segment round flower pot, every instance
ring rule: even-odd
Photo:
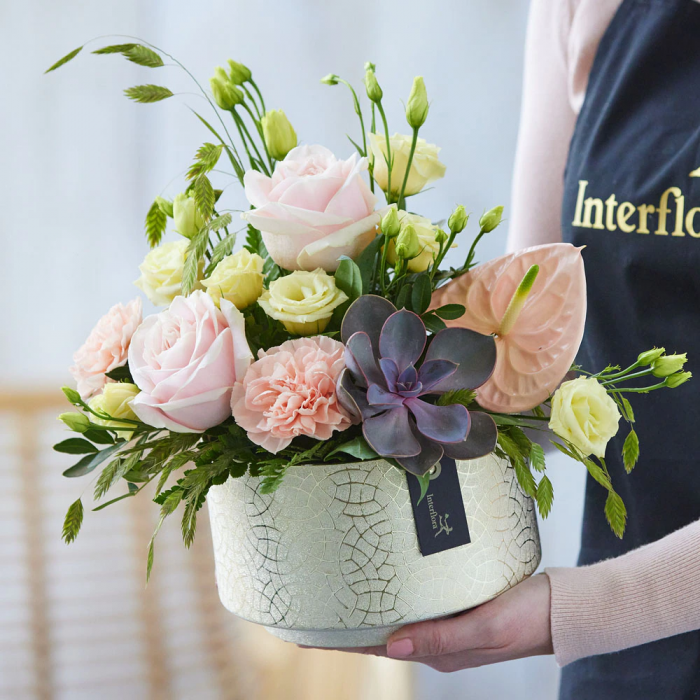
[[[323,647],[348,647],[384,644],[392,632],[408,623],[449,615],[485,603],[532,574],[540,562],[540,543],[533,501],[521,491],[512,468],[493,454],[480,459],[456,463],[471,542],[424,557],[420,550],[406,474],[383,460],[335,465],[300,466],[289,469],[279,489],[271,495],[259,494],[260,479],[248,476],[211,488],[207,501],[210,512],[218,588],[222,604],[235,615],[267,627],[274,635],[294,643]]]

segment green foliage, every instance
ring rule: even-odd
[[[128,363],[122,367],[118,367],[111,371],[106,373],[106,376],[111,379],[118,382],[126,381],[133,384],[133,379],[129,368]]]
[[[146,237],[150,247],[153,248],[159,245],[166,230],[167,217],[156,200],[151,206],[147,214],[145,222]]]
[[[205,126],[219,141],[223,146],[229,158],[231,164],[237,177],[242,184],[244,175],[244,171],[240,163],[237,159],[234,154],[226,143],[208,121],[201,116],[196,111],[192,110],[195,115]]]
[[[362,282],[363,294],[373,293],[373,283],[384,236],[376,236],[360,254],[355,261],[360,271]]]
[[[256,357],[258,350],[279,345],[289,339],[289,334],[281,323],[267,315],[258,304],[254,304],[243,310],[246,324],[245,328],[247,340],[251,350]]]
[[[431,472],[430,470],[421,476],[410,473],[408,473],[408,478],[415,477],[419,481],[420,487],[420,494],[416,505],[420,504],[423,499],[427,493],[430,484],[431,476]]]
[[[430,277],[425,273],[420,273],[414,281],[411,294],[411,306],[413,311],[420,315],[425,313],[430,305],[432,290]]]
[[[209,277],[217,265],[226,257],[232,253],[236,240],[237,234],[233,233],[225,236],[214,248],[208,265],[204,273],[204,277]]]
[[[78,55],[82,50],[84,46],[80,46],[67,54],[56,62],[50,68],[45,71],[45,74],[49,73],[57,69],[70,61]]]
[[[465,306],[458,304],[447,304],[435,309],[434,313],[442,319],[447,320],[455,320],[463,316],[466,311]]]
[[[200,174],[194,181],[194,185],[193,190],[195,203],[201,214],[204,219],[208,220],[211,216],[213,212],[216,199],[213,187],[208,177],[204,174]]]
[[[195,179],[210,172],[217,164],[220,158],[223,148],[223,144],[216,145],[209,143],[204,143],[197,152],[195,157],[195,161],[188,170],[186,177],[191,180]]]
[[[122,44],[110,45],[96,50],[91,53],[99,55],[107,55],[117,53],[121,53],[123,54],[134,48],[137,45],[134,43],[128,43]]]
[[[630,403],[628,399],[623,396],[622,395],[621,400],[623,407],[623,414],[627,421],[631,423],[635,422],[634,412]]]
[[[92,443],[85,439],[79,438],[69,438],[53,446],[53,449],[58,452],[73,454],[91,454],[97,452],[98,450]]]
[[[73,466],[63,472],[63,476],[70,477],[76,477],[83,476],[91,472],[99,465],[125,445],[123,440],[106,448],[98,452],[88,455],[83,458]]]
[[[141,454],[137,452],[125,458],[119,457],[108,464],[101,473],[96,483],[94,491],[94,497],[96,501],[102,498],[117,481],[131,470],[134,469],[139,461]]]
[[[378,459],[379,455],[370,447],[363,436],[359,436],[351,440],[340,445],[327,454],[326,459],[329,459],[339,453],[345,453],[359,460],[367,460]]]
[[[468,408],[472,404],[476,397],[476,392],[469,389],[461,389],[459,390],[451,390],[440,395],[436,403],[440,406],[444,406],[454,404],[460,404]]]
[[[64,521],[62,533],[62,538],[67,545],[74,541],[78,534],[82,525],[84,512],[82,501],[80,498],[72,503],[67,512]]]
[[[147,47],[137,44],[136,44],[122,53],[128,60],[138,65],[146,67],[155,68],[160,67],[164,65],[163,61],[159,54]]]
[[[544,472],[546,467],[545,462],[545,456],[543,447],[537,443],[533,442],[532,441],[530,449],[530,463],[532,468],[540,472]]]
[[[612,530],[618,538],[622,539],[626,528],[627,512],[624,503],[619,495],[613,491],[609,491],[605,505],[605,512],[606,518]]]
[[[539,511],[543,518],[547,517],[551,511],[554,496],[552,483],[546,475],[544,475],[537,486],[536,499]]]
[[[128,98],[140,103],[151,103],[158,102],[173,96],[172,91],[166,87],[150,84],[146,84],[125,89],[124,93]]]
[[[434,334],[438,333],[441,330],[445,329],[446,325],[442,319],[437,316],[434,312],[429,312],[422,315],[421,318],[426,326],[427,330]]]
[[[639,441],[638,437],[634,429],[631,429],[624,442],[622,451],[622,455],[625,469],[627,473],[630,473],[636,464],[638,460],[640,452]]]
[[[334,275],[336,286],[347,295],[350,303],[361,296],[363,287],[361,272],[357,264],[347,257],[343,257],[340,261],[339,265]]]
[[[200,267],[200,262],[203,258],[209,242],[209,232],[207,228],[203,226],[191,239],[187,249],[182,279],[182,291],[184,295],[189,295],[197,283]]]

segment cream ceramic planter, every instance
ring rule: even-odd
[[[394,630],[409,623],[456,613],[490,600],[532,574],[540,562],[540,544],[533,501],[520,490],[513,469],[493,455],[484,458],[456,463],[472,543],[423,557],[419,548],[405,473],[381,460],[330,466],[300,466],[289,470],[280,488],[272,495],[259,494],[259,478],[230,479],[221,486],[212,487],[208,495],[219,593],[224,607],[242,618],[265,626],[277,637],[303,645],[348,647],[383,644]]]

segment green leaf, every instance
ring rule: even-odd
[[[149,582],[152,569],[154,561],[154,538],[152,537],[149,543],[147,554],[147,564],[146,579],[147,583]]]
[[[118,367],[108,372],[107,372],[105,376],[118,382],[123,381],[127,381],[133,384],[133,379],[127,362],[125,366]]]
[[[407,283],[402,287],[397,296],[395,305],[397,309],[401,309],[408,308],[411,298],[413,288],[411,284]]]
[[[209,230],[205,227],[197,232],[190,241],[187,250],[182,279],[182,293],[186,296],[191,293],[198,279],[200,269],[199,262],[204,256],[209,240]]]
[[[531,497],[536,498],[537,494],[537,485],[533,476],[528,466],[520,459],[518,459],[513,464],[518,482],[525,493]]]
[[[249,225],[247,228],[245,248],[252,254],[257,254],[264,258],[267,257],[267,251],[264,249],[264,245],[260,231]],[[264,254],[260,251],[264,250]]]
[[[542,446],[535,442],[531,442],[530,453],[530,463],[532,468],[540,472],[544,471],[546,466],[545,463],[545,454]]]
[[[411,298],[411,302],[412,310],[419,315],[424,313],[430,305],[432,288],[429,275],[425,273],[421,273],[416,278],[413,284],[413,288]]]
[[[160,67],[164,65],[163,61],[159,54],[149,48],[136,43],[134,46],[121,53],[130,61],[141,66],[153,68]]]
[[[63,472],[63,476],[71,478],[82,476],[91,472],[109,457],[126,444],[122,441],[103,449],[97,453],[88,455],[73,466]]]
[[[334,275],[336,286],[347,295],[349,300],[353,301],[362,295],[363,286],[361,274],[360,270],[356,263],[349,258],[342,258]]]
[[[449,304],[440,307],[434,310],[434,313],[444,320],[454,320],[460,318],[466,311],[465,306],[458,304]]]
[[[381,249],[384,237],[378,234],[360,254],[355,261],[361,273],[363,294],[367,294],[371,292],[371,281],[376,268],[376,258]]]
[[[114,444],[115,440],[106,430],[97,427],[93,427],[84,432],[83,435],[87,440],[97,444]]]
[[[126,458],[118,458],[114,460],[106,467],[102,471],[97,481],[94,491],[94,500],[100,500],[118,480],[127,473],[136,467],[140,460],[141,454],[139,451]]]
[[[423,499],[427,493],[429,487],[431,475],[431,471],[429,471],[424,474],[419,476],[408,472],[410,478],[411,476],[415,476],[419,482],[420,486],[420,494],[416,505],[420,504]]]
[[[196,111],[192,110],[195,115],[205,126],[220,142],[224,147],[237,177],[242,183],[245,172],[229,147],[214,128],[200,115]]]
[[[156,247],[161,241],[164,233],[166,229],[167,217],[157,202],[153,202],[147,214],[145,222],[146,236],[148,242],[151,248]]]
[[[173,96],[172,92],[169,88],[152,84],[146,84],[125,89],[124,93],[128,98],[140,103],[151,103],[158,102]]]
[[[81,438],[69,438],[53,446],[54,451],[70,454],[88,454],[97,452],[99,450],[90,442]]]
[[[202,174],[194,180],[194,194],[195,204],[204,218],[208,220],[212,215],[215,203],[215,194],[210,181],[206,175]]]
[[[209,143],[204,143],[199,149],[195,157],[195,161],[190,167],[187,173],[186,177],[191,180],[196,178],[201,175],[210,172],[217,164],[223,149],[223,144],[216,145]]]
[[[549,479],[545,474],[542,478],[537,486],[536,499],[539,511],[543,518],[547,517],[551,511],[554,496],[553,491],[553,485]]]
[[[434,334],[438,333],[441,330],[445,329],[446,325],[442,319],[441,319],[432,312],[422,314],[421,318],[426,326],[427,330]]]
[[[509,437],[514,441],[517,446],[524,461],[529,460],[531,448],[532,443],[522,430],[520,427],[514,426],[508,430]]]
[[[77,56],[82,50],[84,46],[81,46],[67,54],[55,63],[48,69],[44,72],[46,74],[55,70],[67,63]]]
[[[476,399],[476,393],[474,390],[466,389],[461,389],[459,390],[452,390],[440,395],[437,401],[437,405],[444,406],[455,404],[460,404],[468,408],[470,404]]]
[[[634,413],[631,405],[628,399],[621,395],[621,398],[624,409],[626,420],[631,423],[635,421]]]
[[[62,538],[67,545],[74,541],[78,534],[82,525],[84,512],[82,501],[80,498],[72,503],[67,512],[64,521],[62,533]]]
[[[218,264],[226,257],[231,254],[236,241],[236,233],[233,233],[226,236],[214,247],[210,261],[204,273],[205,278],[211,275],[211,274]]]
[[[111,45],[96,50],[92,52],[93,54],[102,55],[112,54],[117,53],[121,53],[123,54],[136,46],[136,44],[132,43],[123,44]]]
[[[624,442],[622,451],[622,455],[625,469],[628,474],[632,471],[638,460],[640,452],[639,441],[638,437],[634,429],[631,429]]]
[[[622,539],[626,527],[627,513],[624,503],[619,495],[613,491],[609,491],[605,505],[605,512],[606,518],[610,526],[614,533],[618,538]]]
[[[594,480],[609,491],[613,490],[610,478],[603,468],[598,465],[597,463],[590,459],[586,459],[584,463],[589,473]]]
[[[359,436],[337,447],[326,456],[327,459],[340,452],[347,454],[361,460],[367,460],[376,459],[380,456],[369,446],[364,437]]]

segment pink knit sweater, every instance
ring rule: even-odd
[[[577,116],[583,102],[589,73],[600,40],[622,0],[532,0],[526,49],[523,104],[514,178],[509,250],[561,240],[560,224],[564,167]],[[585,567],[545,569],[551,583],[551,629],[557,663],[564,665],[582,657],[611,652],[700,628],[700,524],[700,520],[658,541],[620,557]]]

